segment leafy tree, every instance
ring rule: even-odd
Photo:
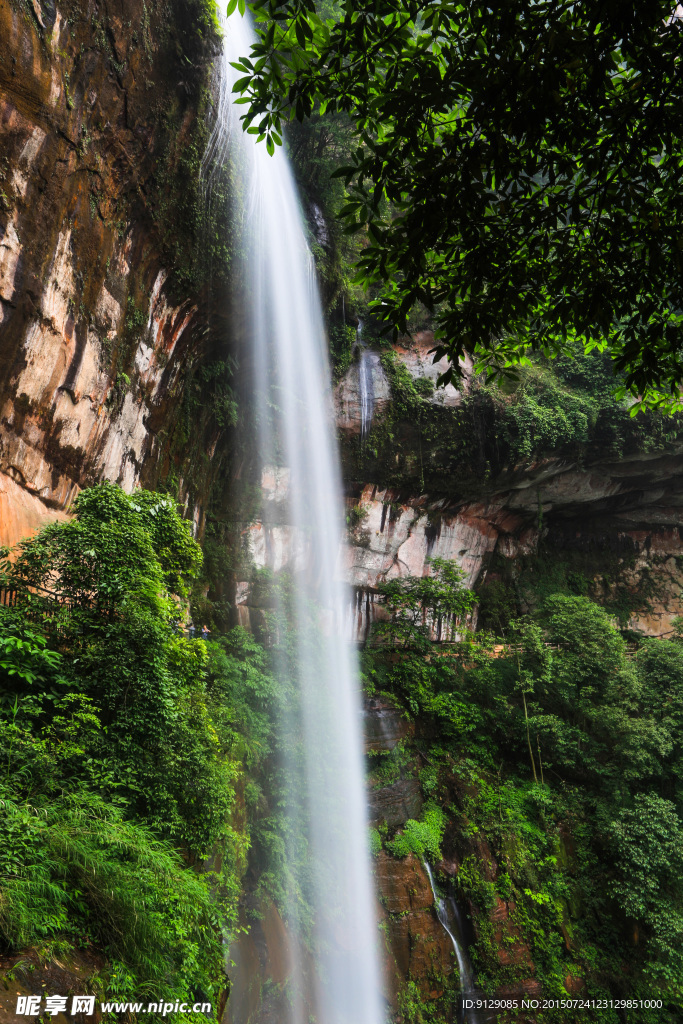
[[[611,838],[616,847],[616,858],[621,877],[612,886],[626,913],[645,927],[649,933],[649,973],[654,977],[664,980],[679,999],[683,998],[683,886],[680,881],[683,874],[683,821],[674,804],[654,794],[638,794],[632,807],[623,809],[611,824]]]
[[[390,635],[392,639],[404,645],[415,644],[428,640],[433,629],[441,639],[452,638],[454,632],[473,608],[476,600],[472,591],[463,587],[462,582],[466,574],[456,563],[440,558],[428,559],[429,574],[424,576],[398,576],[379,584],[378,592],[390,614],[390,623],[378,623],[375,627],[376,636]]]
[[[565,995],[568,973],[585,978],[590,996],[662,998],[663,1008],[633,1012],[634,1024],[677,1021],[680,1015],[682,891],[680,858],[683,809],[680,786],[682,653],[679,641],[647,640],[633,657],[606,610],[582,597],[550,594],[534,616],[511,622],[508,645],[468,643],[456,654],[425,643],[423,648],[371,648],[364,653],[365,676],[385,695],[392,695],[408,716],[417,717],[415,740],[406,744],[405,761],[415,752],[425,794],[446,812],[438,845],[445,857],[460,861],[456,884],[475,912],[477,939],[472,953],[479,984],[488,991],[528,976],[501,969],[499,917],[490,918],[501,898],[528,947],[544,991]],[[426,849],[424,823],[410,821],[382,846],[395,855]],[[615,1024],[611,1010],[596,1019]]]
[[[171,997],[185,999],[199,987],[217,1002],[225,983],[221,928],[233,924],[247,838],[230,823],[244,746],[265,757],[269,732],[264,720],[271,684],[262,650],[242,633],[210,646],[223,657],[210,660],[204,640],[189,640],[177,630],[178,602],[201,564],[201,552],[171,498],[143,491],[130,495],[107,483],[79,494],[71,521],[52,525],[21,545],[0,567],[2,585],[14,594],[14,605],[0,608],[0,947],[10,949],[45,940],[99,947],[112,965],[120,964],[127,999],[139,995],[143,986],[163,983]],[[220,868],[214,874],[192,870],[213,853]],[[102,980],[110,991],[125,995],[113,976]],[[263,714],[248,717],[251,691]]]
[[[332,13],[314,0],[256,0],[250,5],[260,19],[260,40],[238,65],[244,74],[235,87],[249,105],[244,124],[272,149],[281,142],[283,122],[329,111],[348,114],[356,125],[357,145],[350,166],[341,169],[351,196],[341,211],[348,231],[367,230],[367,242],[358,263],[362,281],[383,286],[375,309],[386,322],[402,330],[416,301],[438,313],[438,356],[449,353],[453,375],[465,349],[478,351],[481,366],[517,361],[530,350],[562,354],[574,340],[606,348],[625,377],[625,387],[648,403],[676,405],[683,369],[679,345],[683,306],[680,173],[683,130],[683,24],[672,0],[578,4],[565,0],[519,0],[498,4],[430,2],[419,0],[343,0]]]
[[[273,706],[282,689],[269,670],[266,653],[250,633],[241,627],[235,627],[227,634],[207,644],[209,656],[208,673],[209,680],[208,691],[215,718],[220,719],[221,734],[230,738],[240,751],[240,757],[248,769],[257,768],[265,762],[273,749]]]
[[[72,521],[51,525],[20,547],[16,560],[5,567],[8,586],[17,592],[17,614],[42,617],[42,630],[50,642],[68,656],[68,690],[84,693],[95,705],[102,728],[97,741],[97,762],[105,774],[116,775],[120,786],[162,833],[185,843],[194,853],[205,855],[224,830],[224,823],[233,799],[232,768],[210,722],[205,689],[206,648],[203,642],[187,639],[173,628],[179,609],[171,589],[182,593],[201,563],[201,552],[170,497],[141,491],[130,496],[114,485],[104,484],[81,493],[74,504]],[[15,688],[22,701],[28,685]],[[200,791],[194,783],[198,775],[204,779]]]
[[[578,700],[600,700],[611,676],[623,665],[626,645],[610,618],[601,607],[586,598],[556,595],[546,599],[539,614],[540,621],[544,626],[548,642],[559,647],[561,654],[555,665],[555,678],[563,690],[567,685]]]
[[[659,640],[647,642],[638,657],[638,674],[642,684],[642,703],[649,711],[649,715],[659,740],[657,749],[653,750],[649,770],[652,780],[659,780],[660,794],[683,807],[683,650],[678,642]],[[648,772],[644,770],[643,777],[647,778]]]
[[[160,614],[168,607],[162,602],[171,594],[185,595],[187,583],[201,567],[201,550],[192,537],[190,524],[179,517],[174,500],[170,496],[141,490],[130,496],[114,485],[105,483],[79,493],[72,507],[74,518],[69,522],[49,525],[35,538],[21,545],[13,567],[5,566],[8,583],[26,595],[31,587],[46,591],[62,603],[106,613],[122,605],[136,603]]]

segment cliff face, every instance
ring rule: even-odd
[[[629,626],[657,635],[669,629],[672,617],[682,612],[679,558],[683,533],[683,436],[678,420],[631,426],[628,415],[609,402],[598,409],[590,397],[575,399],[567,393],[569,412],[578,421],[584,417],[579,445],[551,405],[523,405],[526,396],[495,397],[472,380],[471,368],[465,365],[460,393],[452,385],[433,391],[432,384],[443,367],[431,363],[432,334],[423,331],[395,348],[393,357],[367,361],[366,382],[358,364],[351,365],[335,392],[350,510],[349,542],[344,557],[344,575],[356,592],[354,631],[362,640],[377,610],[373,599],[378,582],[396,575],[422,575],[430,556],[457,560],[465,570],[467,586],[479,586],[503,578],[519,580],[525,559],[543,557],[549,561],[581,556],[583,575],[595,578],[596,596],[609,602],[616,574],[623,592],[630,591]],[[363,438],[361,412],[363,388],[375,397],[372,430]],[[547,381],[534,382],[542,404]],[[654,426],[661,432],[655,439],[647,433]],[[611,583],[601,575],[608,564]],[[546,412],[552,431],[541,417]]]
[[[382,608],[376,601],[378,583],[394,577],[425,574],[430,557],[457,561],[465,572],[465,585],[480,590],[486,615],[486,590],[504,585],[522,613],[534,605],[535,580],[544,567],[562,565],[595,598],[615,608],[623,624],[655,636],[670,630],[673,617],[682,613],[683,433],[678,421],[635,422],[610,397],[598,411],[579,395],[575,416],[594,421],[578,443],[564,438],[557,422],[538,450],[523,454],[537,424],[511,415],[521,404],[504,395],[492,401],[490,393],[472,380],[471,367],[465,365],[462,387],[435,388],[436,377],[445,367],[431,363],[432,334],[422,332],[381,354],[362,348],[334,392],[347,497],[347,536],[338,569],[352,590],[347,620],[349,637],[363,642]],[[306,558],[305,536],[286,521],[287,471],[267,468],[262,475],[263,521],[252,521],[243,528],[243,576],[235,592],[238,620],[247,627],[257,626],[261,614],[249,584],[250,567],[299,567]]]
[[[206,277],[197,263],[201,129],[213,33],[202,1],[149,5],[143,0],[0,1],[0,410],[0,546],[15,543],[51,518],[61,518],[78,489],[100,479],[155,487],[172,480],[198,530],[227,446],[226,416],[214,414],[210,388],[196,376],[202,360],[220,358]],[[621,600],[629,625],[656,634],[668,630],[673,615],[682,612],[683,440],[673,428],[654,446],[631,438],[620,451],[593,432],[578,454],[567,441],[524,453],[523,436],[504,447],[505,399],[497,406],[473,383],[468,365],[461,388],[434,389],[441,367],[431,364],[432,337],[426,331],[388,351],[362,350],[339,384],[335,396],[348,501],[348,536],[338,569],[353,589],[348,635],[363,640],[377,612],[377,584],[391,576],[425,573],[430,556],[457,560],[465,570],[467,585],[481,588],[486,620],[486,587],[508,586],[522,610],[535,599],[525,580],[543,556],[597,587],[605,601]],[[437,919],[428,877],[417,859],[397,860],[382,852],[375,864],[390,999],[395,1010],[406,977],[414,980],[424,999],[440,999],[455,977],[452,946]],[[242,569],[234,581],[235,615],[243,625],[258,627],[261,610],[252,583],[253,568],[299,566],[305,558],[305,539],[281,514],[288,484],[285,470],[265,470],[260,483],[270,518],[241,523]],[[233,992],[234,1020],[280,1019],[277,1005],[264,1009],[260,993],[284,982],[289,937],[272,903],[234,955],[248,981]],[[419,816],[423,800],[415,766],[399,778],[370,790],[371,821],[394,829]],[[536,992],[530,957],[511,920],[513,908],[498,900],[490,916],[501,958],[510,957],[524,992]],[[368,750],[385,750],[407,738],[394,714],[394,734],[368,710]],[[454,875],[464,855],[489,865],[490,853],[476,847],[449,850],[442,876]]]
[[[200,289],[177,287],[185,269],[168,245],[173,230],[182,230],[182,211],[174,205],[182,174],[181,154],[196,145],[197,115],[207,80],[212,32],[201,3],[147,5],[144,0],[108,0],[78,5],[0,0],[0,317],[0,488],[7,494],[12,479],[33,497],[31,520],[13,523],[12,503],[3,511],[0,544],[14,541],[28,523],[66,508],[80,487],[106,477],[130,489],[137,483],[154,484],[168,471],[169,439],[178,416],[179,397],[205,320]],[[192,237],[183,239],[191,263]]]
[[[412,854],[403,859],[396,859],[383,851],[372,861],[377,900],[375,909],[379,930],[379,945],[384,995],[392,1016],[399,1013],[407,980],[413,982],[420,999],[433,1004],[448,1000],[458,985],[458,974],[450,939],[437,917],[431,885],[424,864]],[[270,899],[246,897],[252,916],[248,931],[238,937],[230,947],[230,958],[235,965],[230,973],[231,991],[224,1024],[278,1024],[287,1018],[287,965],[292,958],[295,940]],[[411,777],[393,784],[371,788],[369,795],[372,822],[391,821],[395,827],[420,811],[422,800],[417,779]],[[407,739],[411,732],[397,710],[386,701],[366,701],[364,716],[366,753],[379,754],[388,752]],[[303,970],[304,990],[313,985],[313,964],[306,948],[299,948],[298,958]]]
[[[155,486],[171,475],[199,527],[220,458],[224,426],[200,407],[189,418],[182,399],[206,347],[208,291],[192,249],[200,232],[198,178],[202,142],[199,111],[204,109],[213,34],[202,0],[148,7],[143,0],[53,4],[0,0],[0,28],[5,44],[0,61],[0,493],[16,497],[4,500],[0,543],[10,543],[68,504],[79,488],[98,479]],[[564,451],[525,458],[500,458],[496,419],[485,402],[473,401],[469,365],[461,389],[433,387],[443,367],[431,363],[432,335],[423,332],[395,347],[393,358],[365,348],[339,384],[335,396],[350,510],[349,540],[341,570],[356,592],[351,629],[362,639],[372,619],[377,582],[394,574],[421,573],[430,555],[459,560],[473,586],[545,544],[593,550],[618,543],[628,554],[632,590],[645,571],[656,578],[649,604],[633,612],[632,624],[653,632],[665,631],[678,607],[681,580],[676,559],[683,518],[683,442],[677,435],[653,451],[637,446],[619,458],[597,444],[579,459]],[[256,524],[246,530],[248,562],[278,567],[297,559],[295,530]],[[249,621],[249,588],[245,580],[236,587],[241,621]]]

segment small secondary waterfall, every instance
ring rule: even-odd
[[[230,66],[249,53],[255,37],[248,18],[236,14],[223,22],[224,40],[217,121],[205,156],[204,176],[210,189],[212,167],[230,158],[244,187],[243,236],[247,331],[256,369],[252,399],[256,408],[261,465],[286,467],[289,482],[286,518],[297,538],[297,566],[290,566],[290,579],[285,600],[290,627],[285,668],[293,691],[282,725],[291,749],[285,768],[290,835],[283,837],[291,879],[288,919],[294,932],[288,996],[290,1024],[379,1024],[383,1019],[373,891],[370,866],[362,746],[362,724],[358,674],[354,649],[341,637],[346,595],[335,574],[345,517],[331,403],[331,388],[324,331],[312,258],[306,243],[295,185],[284,150],[278,147],[272,158],[254,136],[243,132],[231,94],[233,82],[243,74]]]
[[[440,896],[436,888],[431,868],[428,862],[424,861],[424,865],[428,875],[435,903],[436,910],[439,921],[451,939],[458,965],[462,997],[466,998],[475,995],[475,989],[472,969],[462,936],[462,930],[459,911],[451,896],[448,900],[453,915],[449,918],[447,903],[445,899]],[[465,1007],[461,1012],[460,1021],[464,1024],[478,1024],[478,1018],[474,1009]]]
[[[366,348],[362,338],[362,331],[363,323],[359,320],[357,331],[357,342],[360,348],[359,361],[359,383],[361,414],[361,438],[365,438],[370,430],[374,409],[374,388],[372,370],[372,357]]]

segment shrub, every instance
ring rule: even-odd
[[[432,860],[440,860],[442,856],[440,847],[446,822],[443,810],[435,804],[427,804],[425,808],[420,822],[410,818],[405,824],[402,831],[397,835],[393,841],[386,844],[391,853],[396,857],[404,857],[412,853],[421,859],[428,857]]]

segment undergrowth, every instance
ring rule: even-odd
[[[201,565],[201,552],[170,496],[137,490],[131,497],[109,484],[80,492],[70,522],[50,525],[1,564],[0,586],[14,597],[0,612],[0,948],[7,954],[28,948],[92,949],[105,959],[100,985],[120,998],[135,999],[163,987],[168,999],[193,1000],[193,993],[203,991],[217,1009],[225,986],[223,938],[237,927],[237,902],[250,839],[245,823],[236,811],[236,788],[245,771],[254,772],[270,752],[270,705],[276,694],[263,649],[239,629],[210,642],[188,638],[178,626],[185,616],[188,590]]]

